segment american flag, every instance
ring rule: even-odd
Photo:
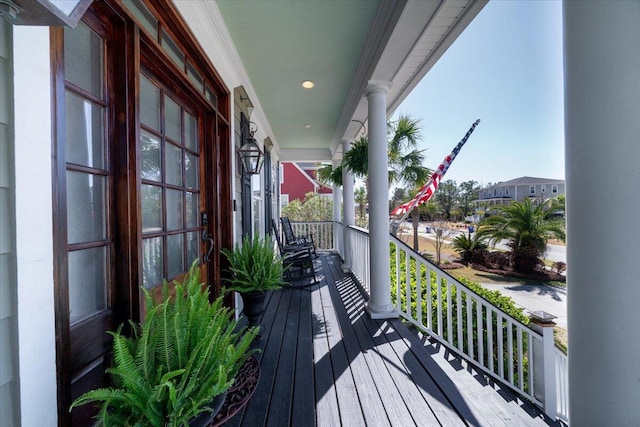
[[[395,208],[391,213],[393,215],[404,215],[400,221],[404,220],[411,210],[427,201],[432,197],[444,175],[477,125],[479,124],[480,120],[478,119],[473,124],[461,141],[456,145],[451,153],[445,157],[441,164],[436,169],[428,181],[420,190],[413,199]]]

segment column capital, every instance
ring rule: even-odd
[[[366,95],[368,96],[375,93],[382,93],[385,95],[387,94],[392,85],[392,81],[374,80],[369,80],[366,90]]]
[[[343,157],[344,159],[344,154],[351,148],[355,141],[354,139],[342,139],[341,144],[342,142],[343,152]]]

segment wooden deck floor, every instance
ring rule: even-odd
[[[365,300],[352,279],[342,273],[340,258],[331,254],[324,254],[315,261],[319,283],[311,287],[287,289],[271,293],[262,323],[263,335],[260,344],[261,377],[256,391],[244,410],[225,425],[232,426],[412,426],[527,426],[554,425],[529,403],[516,398],[509,390],[493,383],[442,348],[409,329],[400,320],[382,321],[371,320],[364,312]]]

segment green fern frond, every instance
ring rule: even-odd
[[[112,376],[117,388],[94,390],[75,400],[71,408],[93,402],[103,402],[98,417],[106,426],[186,426],[189,419],[205,411],[210,410],[207,406],[214,396],[224,393],[230,388],[242,364],[253,351],[249,348],[256,334],[256,329],[239,328],[233,317],[233,311],[224,305],[222,296],[210,303],[208,289],[201,283],[197,261],[195,262],[182,282],[175,283],[175,297],[170,297],[167,282],[163,284],[163,301],[155,302],[148,291],[143,289],[148,310],[141,325],[132,324],[132,338],[126,338],[121,334],[122,328],[112,333],[113,338],[114,365],[106,371]],[[253,259],[261,260],[264,256]]]

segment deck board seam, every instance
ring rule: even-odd
[[[366,425],[364,413],[361,403],[360,394],[356,382],[356,376],[352,364],[349,360],[349,355],[345,344],[348,340],[348,334],[345,333],[335,310],[329,291],[329,284],[335,282],[335,276],[329,267],[326,262],[322,262],[322,269],[325,279],[325,286],[319,290],[321,297],[328,302],[322,306],[327,307],[326,314],[333,319],[336,326],[340,333],[340,340],[336,342],[331,352],[332,356],[334,378],[336,378],[334,386],[336,390],[340,412],[341,422],[345,425]],[[342,373],[339,372],[342,364],[344,367]]]
[[[328,281],[327,286],[327,290],[335,314],[345,340],[345,348],[347,351],[348,360],[351,360],[351,367],[362,413],[367,425],[392,425],[382,404],[382,398],[379,390],[375,383],[374,377],[368,365],[354,331],[346,309],[339,298],[335,294],[335,289],[336,277],[341,281],[343,274],[335,274],[329,269],[332,280]],[[380,405],[368,406],[372,398]],[[326,269],[330,266],[326,259],[323,259]]]

